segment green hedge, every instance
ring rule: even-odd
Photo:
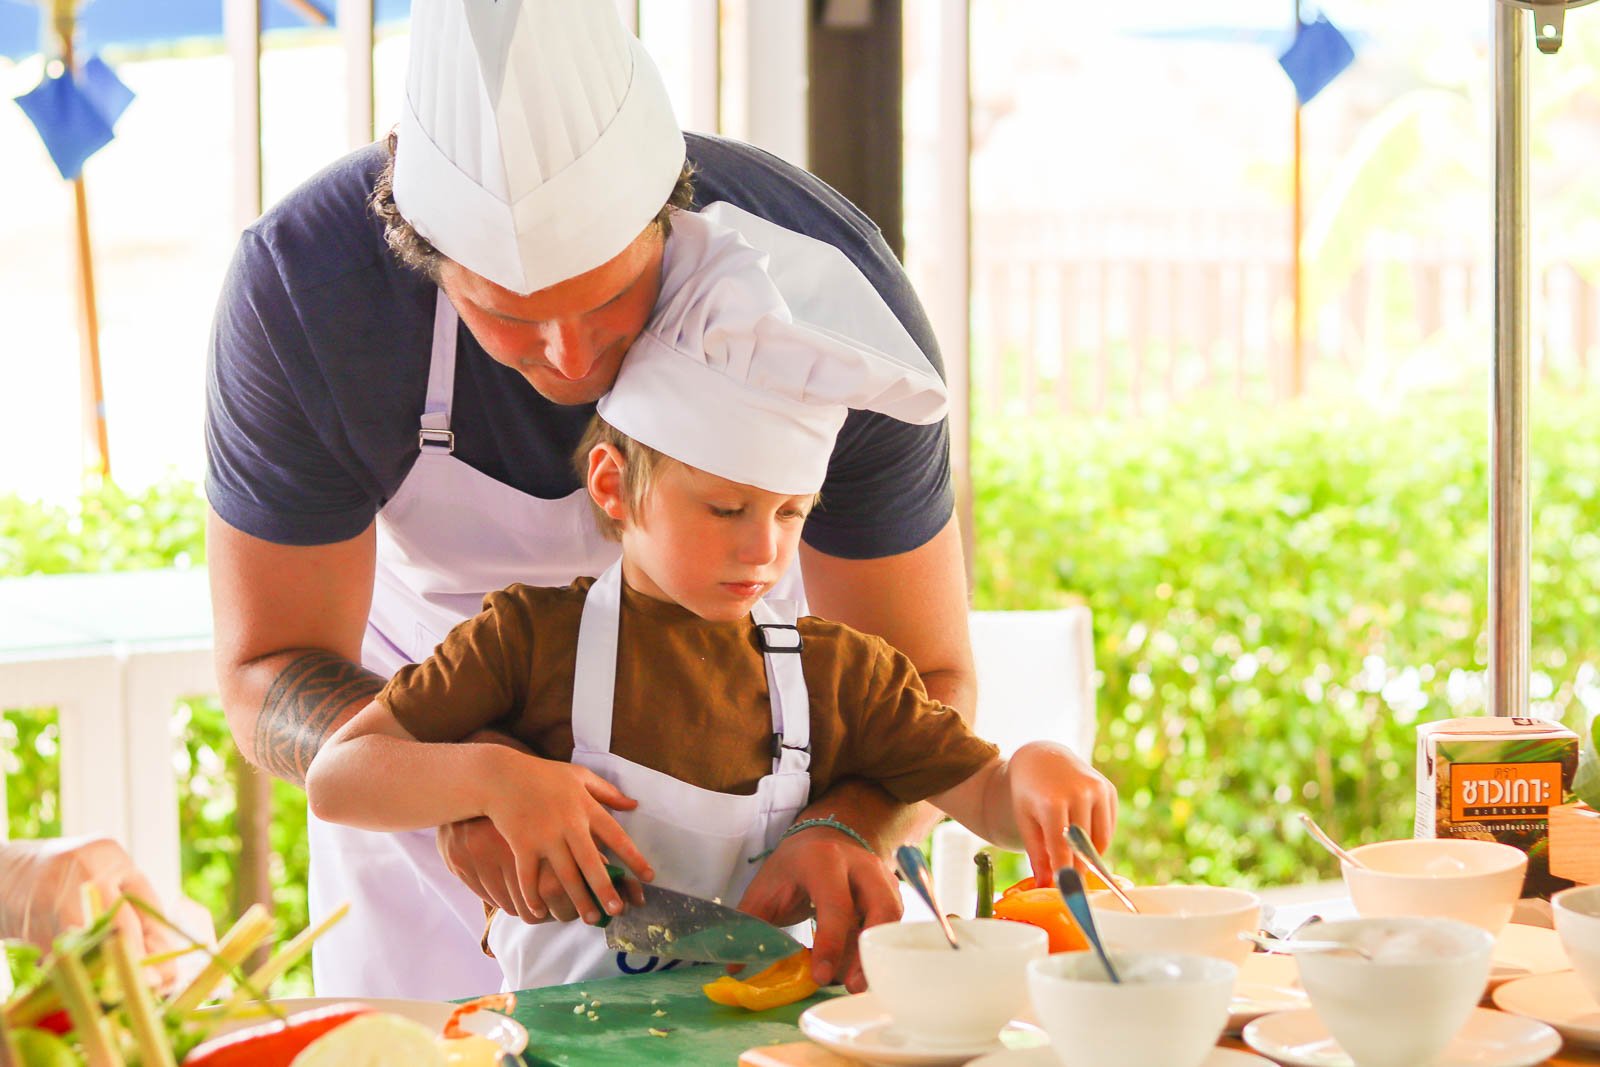
[[[1022,422],[976,428],[977,607],[1039,609],[1083,598],[1094,612],[1100,690],[1097,762],[1120,787],[1123,810],[1114,859],[1134,877],[1268,885],[1335,876],[1333,867],[1291,818],[1303,806],[1349,842],[1410,835],[1413,803],[1413,730],[1420,720],[1483,712],[1487,493],[1486,426],[1481,405],[1434,398],[1390,412],[1289,407],[1228,418],[1173,414],[1155,422]],[[1600,431],[1580,398],[1539,397],[1535,402],[1533,651],[1535,711],[1580,727],[1600,697]],[[106,486],[70,510],[0,498],[0,575],[202,563],[202,504],[194,486],[174,482],[137,495]],[[182,793],[186,890],[226,923],[237,838],[225,765],[227,730],[213,702],[185,705]],[[13,834],[48,832],[55,826],[50,716],[11,714],[0,748],[16,770],[7,790]],[[304,924],[306,852],[302,794],[279,782],[275,794],[276,898],[283,930]]]
[[[1115,853],[1136,878],[1270,885],[1337,876],[1336,868],[1291,819],[1302,806],[1349,843],[1411,835],[1414,804],[1414,727],[1419,721],[1484,712],[1487,545],[1487,427],[1482,406],[1435,398],[1390,412],[1318,411],[1301,407],[1133,422],[978,427],[974,464],[980,608],[1038,608],[1082,599],[1093,609],[1100,687],[1096,762],[1119,786],[1123,808]],[[1534,435],[1533,693],[1536,713],[1583,725],[1582,698],[1593,702],[1600,634],[1600,430],[1581,402],[1539,397]]]

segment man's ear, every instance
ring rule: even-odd
[[[620,523],[628,517],[627,504],[623,490],[623,474],[626,460],[612,444],[598,443],[591,449],[588,459],[587,489],[592,499],[607,516]]]

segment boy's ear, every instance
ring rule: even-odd
[[[627,504],[624,496],[622,476],[625,464],[624,458],[615,447],[607,443],[598,443],[591,449],[588,460],[587,488],[591,497],[598,507],[611,519],[621,522],[627,517]]]

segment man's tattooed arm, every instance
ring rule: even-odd
[[[275,777],[303,786],[311,761],[328,737],[372,699],[384,684],[379,676],[337,655],[323,650],[304,650],[294,654],[270,685],[257,719],[254,746],[257,764]]]

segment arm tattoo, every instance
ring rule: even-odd
[[[322,650],[307,650],[289,662],[270,685],[257,719],[254,743],[257,764],[272,775],[303,786],[308,768],[318,749],[346,716],[347,709],[359,710],[382,688],[383,682],[377,675],[337,655]]]

